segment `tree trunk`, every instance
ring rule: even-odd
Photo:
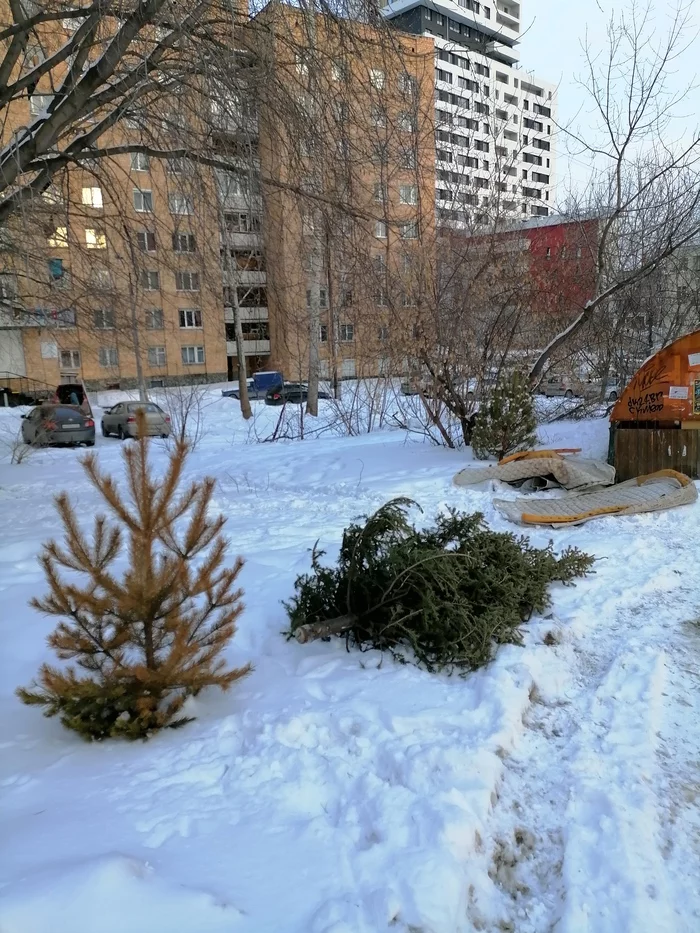
[[[310,295],[309,306],[309,363],[308,390],[306,411],[309,415],[318,416],[318,400],[320,357],[320,328],[321,324],[320,315],[321,257],[318,239],[318,233],[315,229],[312,237],[311,268],[309,290]]]
[[[357,623],[358,617],[352,614],[348,614],[334,619],[319,622],[302,624],[293,632],[298,643],[302,644],[335,634],[339,634],[351,628]]]
[[[247,383],[247,370],[239,302],[237,285],[233,286],[233,302],[234,328],[236,347],[239,388],[239,400],[241,413],[245,420],[249,420],[252,415]]]

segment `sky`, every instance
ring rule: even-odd
[[[596,124],[589,95],[575,80],[582,76],[585,64],[582,45],[588,31],[588,41],[596,50],[604,51],[606,47],[606,25],[612,13],[629,7],[629,0],[521,0],[522,38],[520,48],[522,67],[533,72],[542,79],[558,84],[559,125],[573,125],[587,136],[596,133]],[[700,92],[698,85],[700,62],[700,0],[685,0],[690,10],[693,29],[686,37],[689,47],[673,65],[670,86],[685,95],[672,134],[677,137],[694,131],[700,121]],[[557,179],[561,195],[569,186],[580,190],[590,173],[589,163],[579,153],[567,151],[571,145],[561,137],[558,144],[558,162]],[[665,33],[676,0],[650,0],[656,37]]]

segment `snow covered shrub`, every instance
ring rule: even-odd
[[[91,542],[81,531],[67,494],[58,495],[56,502],[65,532],[65,544],[46,543],[40,558],[50,589],[46,597],[30,601],[33,608],[61,619],[48,641],[61,660],[76,660],[77,667],[57,668],[44,663],[37,682],[16,692],[24,703],[42,706],[46,716],[59,715],[63,724],[91,740],[117,736],[140,739],[163,727],[174,727],[190,721],[180,714],[186,698],[211,685],[226,689],[250,668],[227,669],[220,654],[234,635],[236,621],[242,611],[242,591],[235,588],[243,560],[226,565],[226,542],[221,533],[225,518],[208,516],[215,480],[191,483],[184,491],[179,491],[188,445],[176,440],[165,475],[154,478],[151,473],[143,430],[137,444],[123,448],[130,497],[124,498],[112,478],[99,472],[95,454],[82,460],[88,478],[101,495],[114,521],[98,514]],[[129,562],[121,571],[114,565],[125,552]],[[60,575],[61,568],[72,572],[66,579]]]
[[[494,456],[500,460],[508,454],[520,450],[530,449],[536,445],[536,429],[537,425],[531,391],[524,377],[514,372],[510,378],[500,381],[490,396],[481,407],[476,417],[471,437],[471,443],[474,454],[479,460]]]
[[[590,571],[594,558],[572,547],[556,557],[551,546],[542,550],[531,546],[527,538],[489,530],[480,513],[468,514],[452,510],[437,516],[434,526],[419,531],[407,521],[407,509],[416,504],[404,498],[390,501],[362,523],[352,524],[345,530],[336,567],[321,565],[322,551],[312,550],[312,573],[297,577],[293,599],[285,605],[291,622],[291,631],[301,643],[331,634],[341,634],[361,649],[389,650],[399,661],[410,659],[432,671],[445,668],[474,669],[490,660],[496,644],[519,641],[519,627],[534,612],[540,613],[550,604],[548,586],[555,581],[568,583]]]

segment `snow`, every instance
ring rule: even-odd
[[[46,585],[36,559],[42,540],[61,533],[51,495],[68,488],[87,527],[100,503],[79,468],[80,451],[40,450],[18,465],[9,462],[20,413],[0,408],[0,590],[4,639],[0,662],[0,835],[0,930],[4,933],[432,933],[465,933],[470,930],[575,933],[688,933],[700,929],[699,653],[697,547],[700,513],[697,505],[672,512],[600,520],[581,527],[530,531],[534,544],[577,545],[599,557],[594,575],[572,587],[554,586],[552,612],[524,627],[524,645],[502,647],[491,665],[465,678],[432,675],[375,653],[347,652],[342,640],[301,646],[281,635],[287,623],[281,600],[290,596],[295,575],[308,569],[309,549],[317,539],[333,560],[345,524],[397,495],[410,496],[422,505],[426,522],[447,505],[481,511],[495,530],[512,530],[492,507],[492,491],[451,486],[451,478],[470,458],[469,452],[433,447],[398,429],[342,438],[331,430],[305,441],[254,443],[273,430],[280,412],[256,402],[254,427],[241,422],[236,402],[212,386],[203,400],[204,436],[188,462],[188,477],[216,475],[215,507],[226,515],[232,555],[244,555],[245,610],[227,659],[234,665],[252,661],[255,671],[227,694],[209,691],[189,702],[194,723],[142,743],[86,743],[15,699],[14,688],[28,683],[50,653],[44,641],[53,624],[26,605]],[[606,456],[607,424],[599,420],[546,424],[539,433],[543,446],[582,447],[586,456]],[[120,473],[120,441],[99,437],[95,450],[103,468]],[[151,444],[154,464],[162,470],[167,447],[158,439]],[[124,395],[106,393],[94,402],[111,404]]]

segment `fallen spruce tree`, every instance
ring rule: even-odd
[[[489,661],[497,644],[520,642],[519,627],[534,613],[544,612],[550,601],[548,587],[553,582],[569,583],[591,570],[594,558],[572,547],[556,557],[551,544],[543,549],[532,547],[526,538],[488,530],[480,513],[468,514],[452,510],[438,515],[433,526],[419,531],[407,520],[408,509],[416,503],[399,497],[385,504],[361,524],[352,524],[345,530],[336,567],[322,566],[323,551],[312,549],[312,573],[297,577],[294,596],[285,606],[291,622],[291,634],[301,643],[337,634],[362,650],[387,650],[400,661],[414,660],[431,671],[446,669],[473,670]]]

